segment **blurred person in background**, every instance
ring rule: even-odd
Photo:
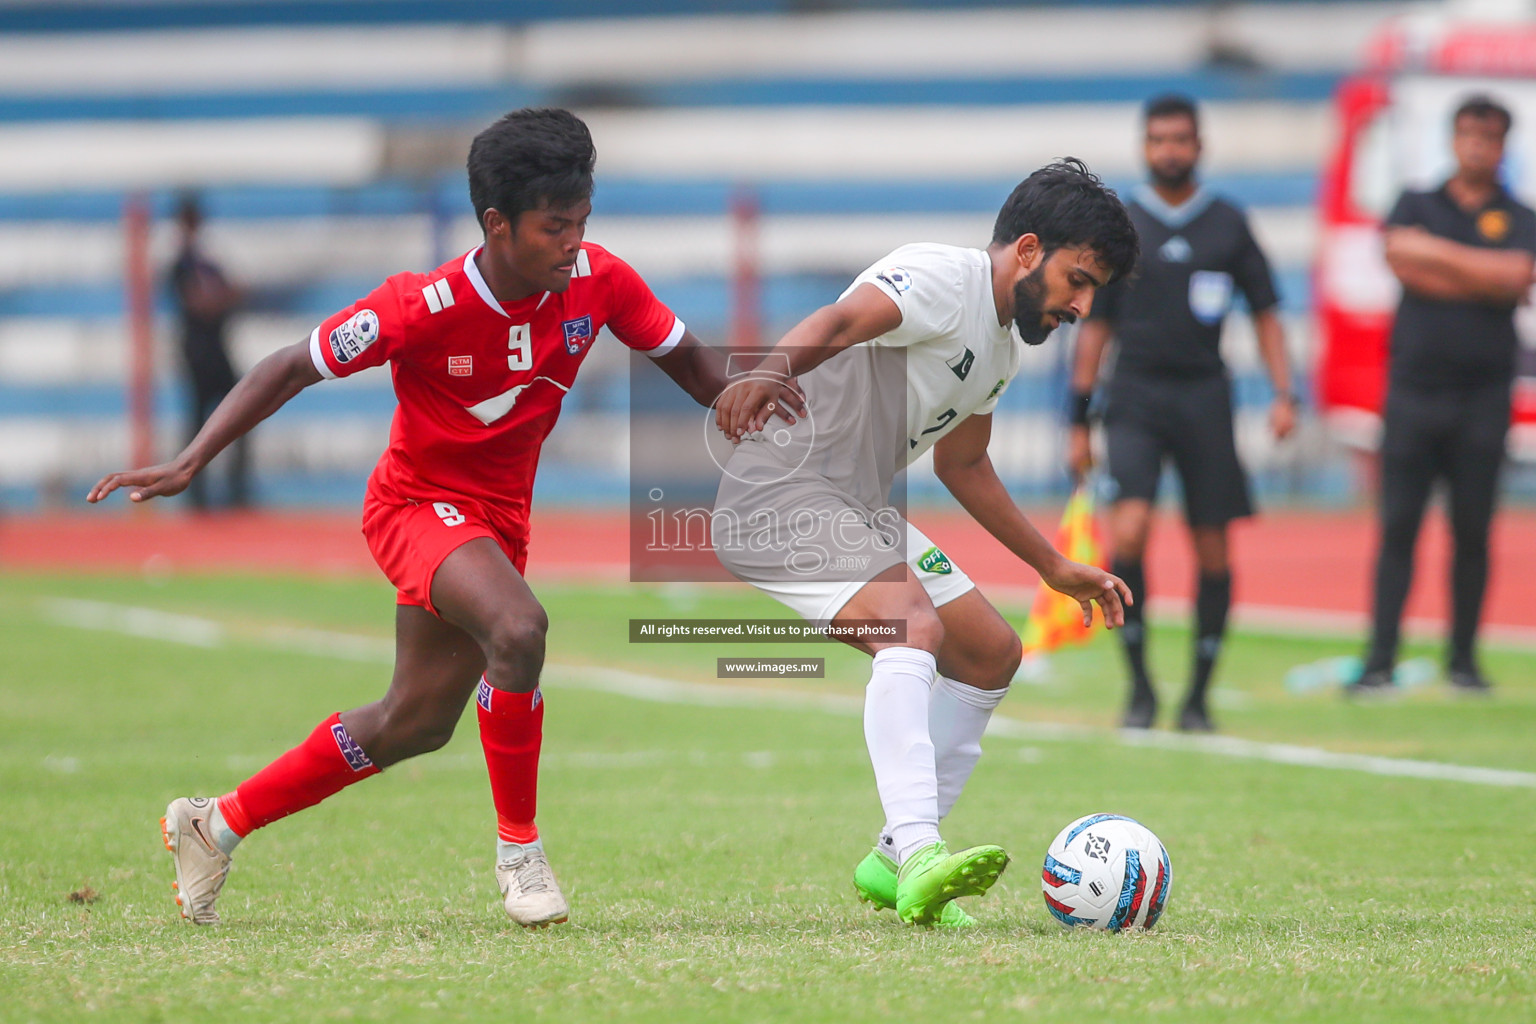
[[[1236,452],[1230,379],[1219,350],[1222,327],[1235,290],[1242,292],[1253,318],[1259,349],[1275,392],[1268,420],[1277,439],[1287,437],[1295,427],[1295,401],[1272,273],[1242,211],[1199,184],[1194,174],[1202,150],[1197,106],[1185,96],[1169,95],[1150,100],[1144,109],[1144,153],[1150,179],[1127,205],[1142,242],[1136,274],[1111,285],[1080,330],[1071,379],[1068,467],[1080,479],[1091,466],[1089,411],[1103,353],[1112,337],[1118,343],[1113,375],[1107,384],[1104,420],[1112,501],[1109,522],[1113,555],[1111,569],[1134,593],[1120,635],[1132,684],[1122,724],[1129,728],[1150,728],[1157,715],[1157,698],[1146,664],[1144,559],[1163,465],[1170,458],[1179,475],[1198,570],[1193,671],[1177,724],[1184,731],[1212,731],[1206,692],[1224,637],[1232,593],[1227,524],[1252,513],[1248,482]]]
[[[1381,450],[1379,552],[1375,571],[1372,634],[1361,677],[1346,691],[1353,694],[1391,692],[1403,608],[1412,580],[1415,544],[1431,489],[1439,478],[1447,483],[1454,554],[1451,577],[1452,620],[1446,660],[1450,685],[1463,692],[1486,692],[1490,687],[1475,658],[1475,642],[1488,577],[1488,541],[1511,414],[1511,394],[1518,343],[1513,316],[1531,286],[1536,246],[1536,214],[1516,200],[1498,180],[1505,140],[1513,120],[1508,110],[1484,95],[1464,101],[1453,116],[1454,175],[1436,190],[1404,192],[1386,220],[1385,257],[1403,289],[1391,334]]]
[[[203,217],[198,197],[190,192],[181,197],[176,215],[180,234],[178,253],[168,275],[177,310],[181,351],[191,388],[187,442],[196,436],[214,410],[235,385],[237,378],[227,351],[227,324],[241,297],[240,291],[231,283],[220,266],[203,251],[198,237]],[[243,436],[234,442],[228,460],[228,506],[242,509],[251,503],[248,438]],[[188,484],[187,497],[194,509],[202,511],[210,507],[206,477],[198,474]]]

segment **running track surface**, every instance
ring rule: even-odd
[[[193,517],[162,509],[142,508],[119,513],[57,514],[0,519],[0,570],[174,573],[238,571],[341,575],[377,573],[353,514],[249,513]],[[1376,536],[1369,512],[1280,512],[1234,525],[1233,558],[1238,616],[1290,615],[1337,626],[1358,624],[1368,609]],[[623,511],[553,509],[534,514],[528,574],[531,582],[571,579],[620,580],[627,578],[628,535]],[[1501,511],[1494,529],[1492,578],[1484,619],[1494,630],[1521,633],[1536,628],[1536,510]],[[961,512],[913,510],[912,519],[989,593],[1021,603],[1038,578]],[[1187,607],[1196,578],[1184,528],[1174,516],[1163,516],[1154,535],[1146,569],[1154,607]],[[1419,546],[1418,572],[1406,615],[1424,629],[1446,621],[1449,543],[1442,517],[1429,516]],[[1033,513],[1034,522],[1050,536],[1058,513],[1047,509]]]

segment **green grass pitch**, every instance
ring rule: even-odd
[[[300,739],[327,713],[377,698],[387,681],[392,594],[382,582],[249,577],[50,577],[9,574],[0,587],[0,1021],[790,1020],[1530,1021],[1536,1012],[1536,790],[1276,763],[1194,749],[1126,745],[1112,730],[1122,690],[1117,651],[1108,638],[1057,656],[1049,683],[1015,686],[1004,715],[1077,728],[994,739],[945,833],[953,843],[1000,842],[1016,859],[995,891],[970,905],[983,926],[965,935],[915,931],[855,901],[849,877],[880,819],[857,716],[847,713],[867,678],[867,660],[839,648],[627,644],[630,616],[784,616],[775,605],[737,588],[537,587],[552,617],[541,829],[574,909],[568,926],[526,934],[501,915],[492,875],[493,816],[472,713],[446,750],[405,764],[252,837],[237,854],[217,929],[195,930],[177,919],[156,820],[172,796],[220,793]],[[1288,666],[1357,649],[1355,642],[1238,632],[1219,667],[1216,711],[1228,736],[1392,757],[1536,772],[1536,654],[1492,651],[1486,668],[1502,685],[1491,701],[1459,701],[1428,687],[1392,704],[1352,707],[1331,694],[1288,695],[1280,682]],[[1063,932],[1042,907],[1038,870],[1047,842],[1070,818],[1099,809],[1132,813],[1164,838],[1176,872],[1168,912],[1153,933],[1118,935]],[[786,654],[827,656],[827,680],[741,685],[714,679],[717,655]],[[1181,689],[1189,636],[1168,624],[1151,641],[1168,705]],[[634,678],[709,685],[733,700],[649,700],[611,688]],[[842,698],[818,707],[806,692]]]

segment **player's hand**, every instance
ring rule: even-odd
[[[87,502],[97,503],[119,488],[129,488],[129,500],[136,502],[142,502],[155,497],[176,495],[186,489],[195,472],[189,467],[178,461],[138,470],[113,473],[101,479],[88,493]]]
[[[716,405],[716,426],[734,443],[738,443],[745,435],[761,430],[771,416],[776,412],[784,415],[777,401],[787,382],[780,378],[767,376],[752,376],[726,388]]]
[[[776,404],[775,414],[789,424],[795,424],[797,415],[803,417],[808,415],[805,396],[798,383],[798,378],[791,378],[781,383]]]
[[[1272,401],[1269,416],[1270,428],[1276,440],[1283,440],[1294,431],[1297,421],[1296,405],[1294,401],[1284,396],[1278,396]]]
[[[1124,624],[1124,607],[1135,603],[1128,586],[1119,578],[1094,566],[1073,562],[1063,558],[1057,568],[1047,575],[1042,576],[1043,581],[1053,589],[1079,601],[1083,611],[1084,627],[1091,626],[1093,618],[1093,603],[1099,603],[1105,626],[1111,630]]]
[[[1093,459],[1090,440],[1090,432],[1087,426],[1075,425],[1069,428],[1068,436],[1067,467],[1074,481],[1081,481],[1093,465]]]

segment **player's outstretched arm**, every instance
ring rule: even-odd
[[[1134,602],[1128,587],[1121,579],[1103,570],[1067,559],[1035,528],[1013,502],[987,455],[991,420],[990,413],[970,416],[933,446],[935,474],[968,513],[1007,548],[1037,571],[1048,586],[1081,602],[1085,626],[1091,624],[1093,602],[1100,605],[1106,627],[1112,629],[1124,623],[1124,606]]]
[[[702,406],[712,407],[730,383],[726,354],[706,345],[690,332],[686,331],[673,350],[655,359],[655,364],[671,377],[683,390]],[[804,397],[792,379],[781,384],[774,411],[788,423],[794,423],[796,415],[805,415]]]
[[[778,383],[809,371],[842,350],[894,330],[902,324],[902,311],[882,289],[866,283],[858,286],[836,302],[815,311],[786,333],[759,365],[763,372],[753,371],[753,378],[728,388],[716,406],[717,427],[733,441],[764,428],[779,393]]]
[[[309,342],[305,341],[279,350],[260,361],[236,385],[218,406],[192,442],[171,461],[144,469],[111,473],[96,484],[86,496],[91,504],[100,501],[119,488],[130,487],[129,498],[137,503],[157,496],[173,496],[185,489],[193,476],[204,467],[226,446],[269,416],[306,387],[323,379],[310,357]]]

